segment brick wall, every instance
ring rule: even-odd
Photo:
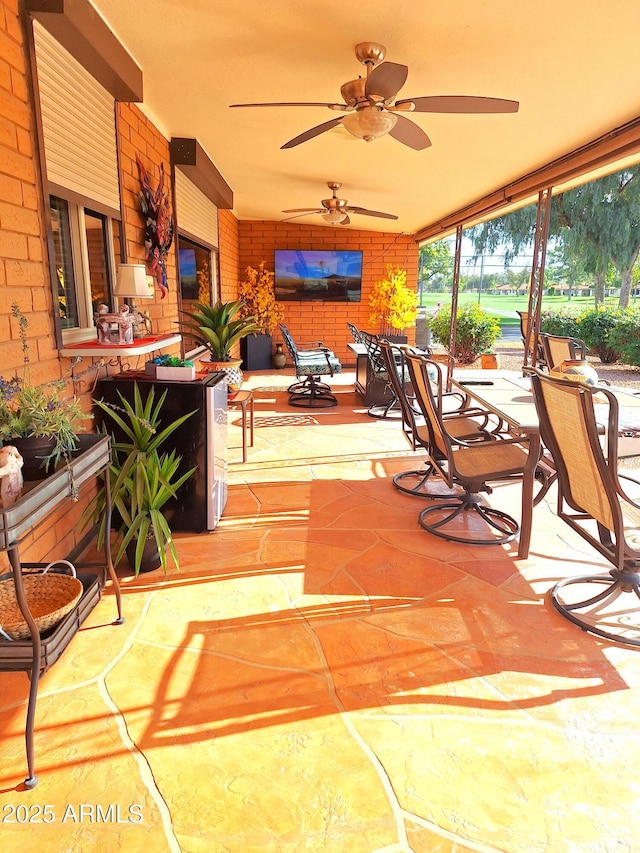
[[[117,103],[116,122],[120,168],[120,180],[126,263],[146,263],[146,254],[144,243],[144,220],[140,208],[138,194],[141,188],[136,156],[140,159],[149,175],[152,189],[156,189],[160,175],[160,165],[164,165],[165,176],[164,189],[171,202],[171,188],[169,152],[169,143],[135,104]],[[155,333],[175,332],[178,313],[177,302],[176,236],[167,255],[168,294],[162,299],[160,290],[156,285],[154,301],[145,300],[139,304],[139,308],[150,315]]]
[[[16,0],[0,0],[0,375],[6,378],[21,373],[23,362],[18,323],[11,315],[11,305],[15,301],[28,320],[27,333],[33,382],[43,383],[60,377],[70,362],[59,359],[54,337],[53,306],[45,236],[43,199],[36,155],[38,146],[31,100],[28,67]],[[35,561],[45,559],[49,553],[60,557],[71,550],[77,538],[75,524],[83,507],[77,504],[65,508],[65,512],[52,519],[21,544],[21,557]],[[0,567],[6,567],[6,554],[0,554]]]
[[[229,301],[237,298],[239,277],[239,222],[230,210],[219,210],[218,222],[219,240],[219,294],[222,301]]]
[[[257,267],[261,260],[265,260],[269,268],[273,269],[274,249],[341,250],[363,250],[363,275],[362,298],[360,303],[319,302],[307,303],[285,302],[285,322],[296,341],[306,342],[321,340],[333,349],[344,365],[354,365],[354,355],[346,346],[352,339],[346,325],[347,321],[363,329],[376,333],[380,330],[369,322],[370,311],[369,298],[373,284],[378,280],[385,278],[387,264],[397,265],[407,270],[407,285],[415,290],[417,285],[418,247],[411,236],[391,233],[266,221],[240,221],[239,226],[239,262],[241,278],[247,266]],[[407,330],[410,342],[413,342],[413,330]]]

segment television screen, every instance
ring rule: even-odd
[[[276,301],[326,301],[359,302],[361,298],[363,251],[300,250],[275,250],[275,275],[274,284]]]

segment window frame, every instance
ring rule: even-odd
[[[90,271],[89,250],[86,234],[86,214],[102,221],[102,240],[108,296],[108,304],[112,307],[114,303],[113,293],[115,277],[114,236],[113,221],[111,217],[92,208],[90,204],[77,202],[52,193],[49,197],[49,214],[52,208],[52,198],[64,201],[67,209],[71,248],[71,264],[73,272],[78,325],[66,329],[60,324],[62,346],[92,340],[96,334],[93,314]],[[57,292],[58,281],[56,272],[52,280],[55,312],[59,321],[57,305],[58,301]],[[52,262],[54,273],[56,269],[55,247]]]

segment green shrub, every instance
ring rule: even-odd
[[[608,332],[607,338],[610,346],[620,352],[620,359],[623,363],[640,367],[640,315],[637,310],[624,311],[617,324]]]
[[[542,311],[540,330],[543,333],[560,336],[581,338],[578,332],[579,327],[576,315],[566,311],[558,311],[554,312],[548,311]]]
[[[603,307],[588,308],[577,317],[578,329],[577,337],[585,341],[590,350],[595,352],[603,363],[613,363],[619,360],[621,354],[619,349],[611,345],[611,334],[623,317],[623,313],[619,310]]]
[[[491,349],[494,345],[501,333],[500,321],[489,314],[476,303],[470,303],[457,311],[457,329],[455,350],[452,354],[457,361],[464,364],[472,363],[481,353]],[[449,342],[449,332],[451,317],[451,309],[449,305],[440,309],[431,322],[431,329],[434,340],[448,348]]]

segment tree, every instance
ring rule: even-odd
[[[621,278],[620,307],[625,308],[628,304],[632,280],[632,269],[640,251],[640,166],[635,166],[575,188],[554,197],[550,213],[550,236],[562,249],[567,264],[569,258],[577,258],[586,272],[593,276],[596,284],[596,303],[604,301],[604,290],[610,264],[614,264]],[[499,245],[505,248],[505,263],[534,243],[536,207],[532,205],[468,230],[467,235],[473,240],[475,252],[494,251]]]
[[[451,282],[453,274],[453,259],[449,240],[442,240],[419,247],[418,285],[419,303],[422,304],[422,294],[436,289],[436,284],[439,290],[443,283]]]

